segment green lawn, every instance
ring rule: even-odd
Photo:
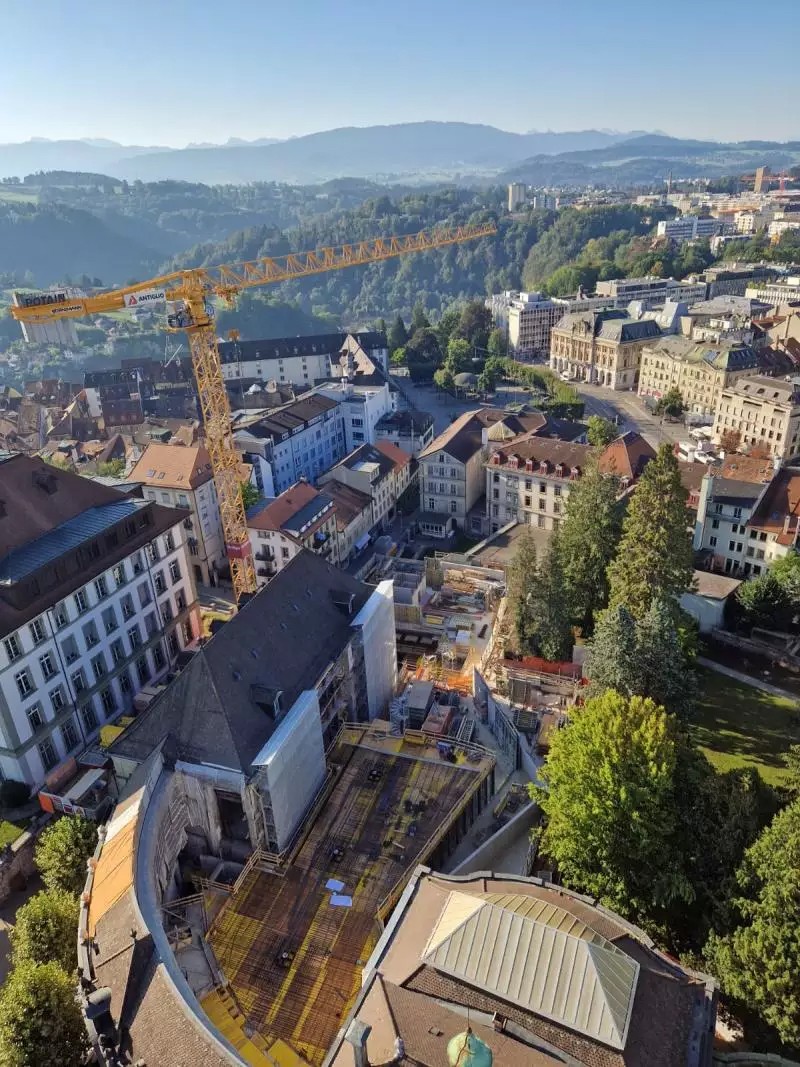
[[[0,188],[0,201],[12,203],[34,203],[38,202],[38,195],[35,193],[30,193],[19,191]]]
[[[781,756],[792,743],[800,743],[800,703],[768,694],[711,670],[702,669],[698,670],[701,694],[698,703],[693,733],[699,746],[718,770],[723,771],[746,766],[756,767],[770,784],[780,783],[784,772]]]
[[[6,820],[0,820],[0,848],[12,843],[21,836],[24,831],[22,827]]]

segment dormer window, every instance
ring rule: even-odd
[[[503,460],[503,454],[499,451],[492,454],[491,459],[491,463],[494,465],[501,465]]]
[[[556,465],[555,472],[557,477],[564,477],[564,467],[563,463],[559,463]]]
[[[515,455],[509,456],[508,465],[513,469],[518,469],[519,465],[519,457]]]
[[[577,479],[580,473],[578,466],[572,466],[570,473],[571,479]]]
[[[542,459],[539,464],[539,472],[542,474],[547,474],[549,469],[548,461]]]
[[[525,462],[525,472],[532,472],[534,468],[533,460],[529,458]]]

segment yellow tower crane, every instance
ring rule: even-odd
[[[286,256],[173,272],[135,284],[84,297],[45,293],[21,295],[11,310],[12,316],[21,323],[41,324],[64,318],[77,318],[130,308],[159,306],[165,300],[168,306],[167,330],[187,334],[204,425],[206,445],[210,456],[236,599],[256,589],[256,579],[240,486],[239,458],[234,445],[230,411],[216,338],[213,301],[216,296],[230,305],[242,290],[355,266],[370,264],[414,252],[430,250],[494,234],[497,228],[492,224],[446,228],[440,228],[411,235],[382,238]]]

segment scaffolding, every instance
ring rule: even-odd
[[[343,741],[336,754],[342,766],[335,787],[293,858],[279,876],[254,865],[211,925],[208,940],[246,1022],[267,1044],[282,1039],[311,1064],[320,1064],[360,988],[361,972],[380,934],[379,913],[418,862],[424,862],[475,794],[488,773],[487,764],[453,763],[419,748],[412,756],[400,739],[393,750],[381,751]]]

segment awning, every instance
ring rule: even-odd
[[[365,533],[355,544],[355,550],[360,551],[366,547],[370,540],[370,536],[369,533]]]
[[[65,792],[64,799],[77,803],[89,790],[89,789],[105,776],[105,770],[101,768],[96,768],[88,771]]]

